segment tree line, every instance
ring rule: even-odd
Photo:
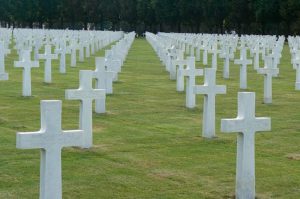
[[[157,32],[182,32],[223,33],[233,31],[242,34],[261,34],[294,35],[300,33],[300,0],[0,0],[0,21],[2,26],[26,27],[31,28],[53,28],[86,29],[113,30],[134,31],[141,33],[146,31]]]

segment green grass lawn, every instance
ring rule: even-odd
[[[94,147],[88,150],[76,148],[67,148],[62,151],[63,177],[63,198],[109,199],[126,198],[135,199],[213,198],[233,198],[235,190],[236,145],[236,134],[220,134],[220,118],[232,118],[237,116],[237,93],[239,89],[239,67],[231,63],[230,80],[223,80],[222,75],[223,63],[219,60],[219,70],[217,76],[217,83],[227,85],[227,95],[217,95],[216,104],[216,139],[209,140],[201,138],[203,101],[203,96],[197,96],[197,108],[191,110],[185,109],[185,94],[176,92],[176,82],[169,80],[169,75],[164,69],[150,45],[144,39],[136,39],[119,76],[119,81],[114,84],[114,94],[107,97],[107,114],[101,115],[94,114]],[[43,64],[37,69],[32,69],[32,91],[33,97],[27,98],[22,97],[22,71],[13,67],[13,60],[17,59],[15,51],[6,59],[6,69],[9,73],[9,81],[0,81],[0,198],[33,199],[39,196],[39,150],[17,150],[15,146],[16,132],[36,131],[40,129],[40,100],[54,99],[63,100],[63,130],[79,129],[79,101],[64,101],[64,90],[78,88],[79,69],[95,69],[94,57],[86,59],[84,63],[78,63],[76,68],[67,67],[67,74],[63,75],[58,72],[58,61],[54,61],[52,85],[43,83]],[[295,73],[290,63],[290,56],[286,45],[280,67],[280,77],[273,79],[273,105],[263,105],[263,76],[256,74],[253,67],[249,67],[248,80],[249,91],[256,91],[256,115],[272,117],[272,132],[256,133],[256,191],[258,198],[281,198],[296,199],[300,197],[300,92],[294,91]],[[203,78],[198,78],[198,84],[203,84]],[[95,56],[103,56],[103,50]],[[67,62],[69,66],[69,56]]]

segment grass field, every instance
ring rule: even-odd
[[[119,77],[119,81],[114,84],[114,94],[107,97],[107,114],[101,115],[94,114],[94,147],[88,150],[73,148],[67,148],[62,151],[63,177],[63,198],[74,199],[122,198],[151,199],[233,198],[235,189],[236,141],[236,134],[220,134],[220,119],[237,117],[237,93],[239,89],[239,67],[231,63],[231,80],[222,80],[222,63],[219,59],[219,70],[217,76],[217,84],[227,85],[227,94],[216,96],[216,124],[217,138],[210,140],[201,138],[203,96],[197,96],[197,108],[191,110],[185,109],[185,94],[176,92],[176,82],[172,81],[149,44],[144,39],[136,39],[132,47]],[[67,67],[67,74],[63,75],[58,73],[58,61],[54,61],[52,85],[43,83],[43,64],[37,69],[32,69],[32,89],[33,97],[27,98],[22,97],[22,71],[13,67],[13,60],[17,59],[15,51],[6,59],[6,69],[9,73],[10,80],[0,82],[0,199],[38,198],[39,186],[39,150],[17,150],[15,146],[16,132],[36,131],[40,129],[40,100],[53,99],[63,100],[63,130],[78,129],[79,113],[79,101],[64,101],[64,89],[78,88],[78,72],[82,69],[94,69],[94,57],[86,59],[84,63],[78,63],[76,68]],[[289,47],[285,46],[280,67],[280,77],[273,79],[273,105],[263,105],[263,76],[256,74],[253,67],[249,67],[248,80],[249,91],[256,91],[256,115],[272,117],[272,131],[256,134],[256,190],[258,198],[281,198],[296,199],[300,197],[300,92],[294,91],[295,73],[290,63]],[[203,78],[198,78],[198,84],[203,84]],[[96,55],[104,55],[103,50]]]

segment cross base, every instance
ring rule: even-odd
[[[107,113],[106,112],[106,108],[105,104],[106,100],[105,98],[100,98],[102,99],[96,99],[95,102],[95,112],[99,114]]]
[[[0,80],[8,80],[9,79],[8,74],[9,73],[3,73],[1,74],[0,75]]]
[[[295,83],[296,90],[300,90],[300,82],[296,82],[296,85]]]
[[[270,97],[267,98],[266,96],[264,99],[264,104],[272,104],[272,98]]]

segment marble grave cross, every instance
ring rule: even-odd
[[[184,91],[184,76],[177,72],[180,70],[183,70],[185,65],[186,66],[187,66],[189,61],[187,60],[175,60],[174,59],[173,64],[175,66],[176,76],[177,74],[176,83],[176,89],[179,93],[180,92]]]
[[[23,76],[22,91],[22,95],[25,96],[31,96],[31,68],[38,68],[39,66],[39,62],[37,61],[31,61],[31,51],[29,50],[24,50],[22,53],[22,57],[21,61],[15,61],[14,63],[14,67],[21,68],[23,68]]]
[[[276,77],[278,75],[279,71],[279,69],[277,68],[273,68],[272,65],[272,57],[268,56],[265,56],[265,63],[266,63],[264,68],[258,68],[257,71],[259,74],[263,74],[264,76],[264,103],[267,104],[271,104],[272,102],[272,77]]]
[[[84,135],[82,130],[75,130],[63,131],[61,127],[61,122],[62,102],[57,100],[46,100],[41,102],[41,127],[40,131],[34,132],[21,132],[17,133],[16,142],[16,147],[19,149],[41,149],[40,172],[40,199],[62,199],[62,184],[61,161],[61,151],[63,147],[78,146],[82,146],[83,136]]]
[[[295,90],[300,90],[300,59],[295,59],[294,62],[295,67],[296,71],[296,77]]]
[[[79,75],[80,77],[80,84],[79,89],[69,89],[65,91],[65,98],[69,100],[79,100],[81,101],[80,110],[80,117],[79,128],[84,130],[84,133],[83,148],[88,148],[92,147],[93,143],[92,126],[92,103],[94,99],[98,99],[105,98],[105,90],[103,89],[93,89],[92,85],[93,71],[87,70],[81,70]]]
[[[96,69],[94,72],[94,77],[96,80],[95,88],[98,89],[105,89],[105,90],[107,94],[107,88],[108,90],[112,90],[113,77],[114,73],[115,72],[110,71],[106,71],[105,62],[105,58],[100,57],[96,57],[95,61],[96,65]],[[106,112],[105,105],[105,98],[95,99],[95,112],[98,113],[104,113]]]
[[[209,51],[211,54],[212,52],[212,68],[213,68],[217,69],[217,60],[219,51],[218,49],[218,45],[216,41],[212,46],[212,47]]]
[[[45,59],[45,64],[44,81],[46,83],[51,83],[52,81],[52,60],[54,59],[58,59],[58,55],[56,54],[52,54],[51,51],[51,45],[45,45],[45,50],[44,54],[39,54],[39,59]]]
[[[242,48],[240,54],[241,52],[240,59],[236,59],[234,62],[234,64],[236,64],[240,65],[241,69],[240,67],[240,88],[243,89],[247,89],[247,65],[248,65],[252,64],[252,60],[247,59],[247,53],[246,48]]]
[[[222,85],[216,85],[216,69],[212,68],[206,68],[204,71],[204,76],[205,80],[204,85],[196,85],[194,88],[194,93],[197,94],[204,94],[203,115],[203,120],[202,137],[208,138],[212,138],[215,137],[215,100],[216,94],[226,94],[226,86]]]
[[[196,96],[193,90],[196,82],[196,76],[202,76],[203,74],[203,69],[196,69],[195,64],[195,57],[188,57],[188,67],[185,69],[177,71],[182,74],[182,75],[186,77],[186,107],[189,108],[194,108],[196,105]]]
[[[264,117],[255,117],[255,93],[251,92],[238,92],[238,114],[237,118],[233,119],[222,119],[221,124],[221,132],[227,133],[238,132],[237,141],[237,156],[236,179],[236,198],[249,199],[255,199],[255,133],[259,131],[271,131],[271,119]]]
[[[4,41],[0,42],[0,80],[7,80],[9,79],[8,75],[9,74],[5,72],[5,56],[10,53],[10,50],[5,48],[4,42],[2,42]]]
[[[62,74],[66,73],[66,50],[67,52],[66,46],[66,42],[67,41],[64,40],[60,41],[60,43],[59,48],[55,50],[55,54],[56,53],[60,55],[60,65],[59,70],[61,74],[62,72]]]
[[[234,59],[234,55],[231,51],[230,53],[230,48],[229,46],[225,46],[224,52],[221,56],[222,59],[223,57],[224,61],[223,76],[224,79],[229,79],[230,69],[230,59]]]

